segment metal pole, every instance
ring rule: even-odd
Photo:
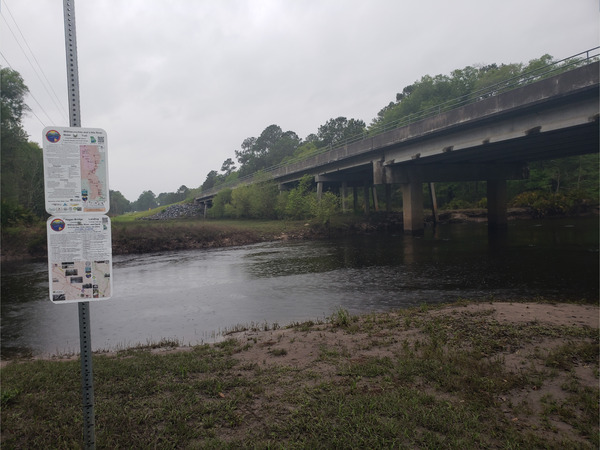
[[[90,321],[89,302],[78,302],[79,314],[80,342],[81,374],[83,414],[83,429],[84,445],[86,449],[95,449],[95,428],[93,370],[91,344]],[[74,0],[63,0],[63,4],[65,35],[66,59],[69,99],[69,118],[71,127],[81,127],[78,70],[75,13]]]

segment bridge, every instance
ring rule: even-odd
[[[507,222],[507,180],[522,179],[528,177],[528,162],[599,152],[599,62],[594,62],[502,93],[488,93],[477,101],[432,115],[379,134],[349,142],[294,163],[277,166],[268,170],[269,176],[283,187],[295,183],[306,174],[313,176],[317,186],[317,195],[321,195],[324,189],[339,188],[344,207],[348,187],[353,188],[355,200],[358,188],[362,188],[365,201],[365,211],[369,213],[370,199],[377,200],[373,186],[385,185],[386,204],[389,209],[393,184],[401,186],[403,207],[404,232],[420,233],[424,226],[423,183],[450,181],[487,181],[488,225],[491,229],[504,227]],[[221,188],[231,186],[221,186],[200,195],[196,200],[207,207]]]

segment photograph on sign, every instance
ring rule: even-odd
[[[90,128],[46,127],[43,131],[43,146],[45,197],[46,211],[50,214],[78,213],[82,212],[102,214],[109,212],[108,162],[107,157],[107,140],[106,133],[103,129]]]
[[[110,217],[103,215],[66,215],[50,217],[47,222],[48,252],[48,262],[50,298],[54,303],[67,303],[109,299],[112,294],[112,257],[111,226]]]

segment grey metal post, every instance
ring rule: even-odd
[[[89,302],[78,302],[79,311],[80,348],[82,393],[83,401],[83,429],[84,445],[86,449],[95,449],[95,425],[94,402],[93,372],[91,342]],[[66,59],[69,97],[69,118],[71,127],[81,127],[78,68],[75,14],[74,0],[63,0],[63,4],[65,35]]]

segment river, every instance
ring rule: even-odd
[[[369,235],[318,241],[278,241],[232,248],[117,256],[113,258],[114,292],[113,299],[90,303],[92,346],[94,350],[113,350],[168,339],[180,341],[183,345],[216,341],[221,333],[238,325],[266,324],[283,326],[292,322],[325,319],[341,306],[353,314],[402,308],[422,304],[454,301],[458,299],[501,300],[542,297],[554,300],[577,299],[596,304],[599,293],[598,217],[539,221],[523,220],[510,222],[506,233],[490,237],[485,223],[449,224],[426,229],[424,236],[390,235]],[[5,263],[2,268],[1,339],[1,356],[66,354],[80,351],[77,304],[54,304],[49,301],[47,263]]]

